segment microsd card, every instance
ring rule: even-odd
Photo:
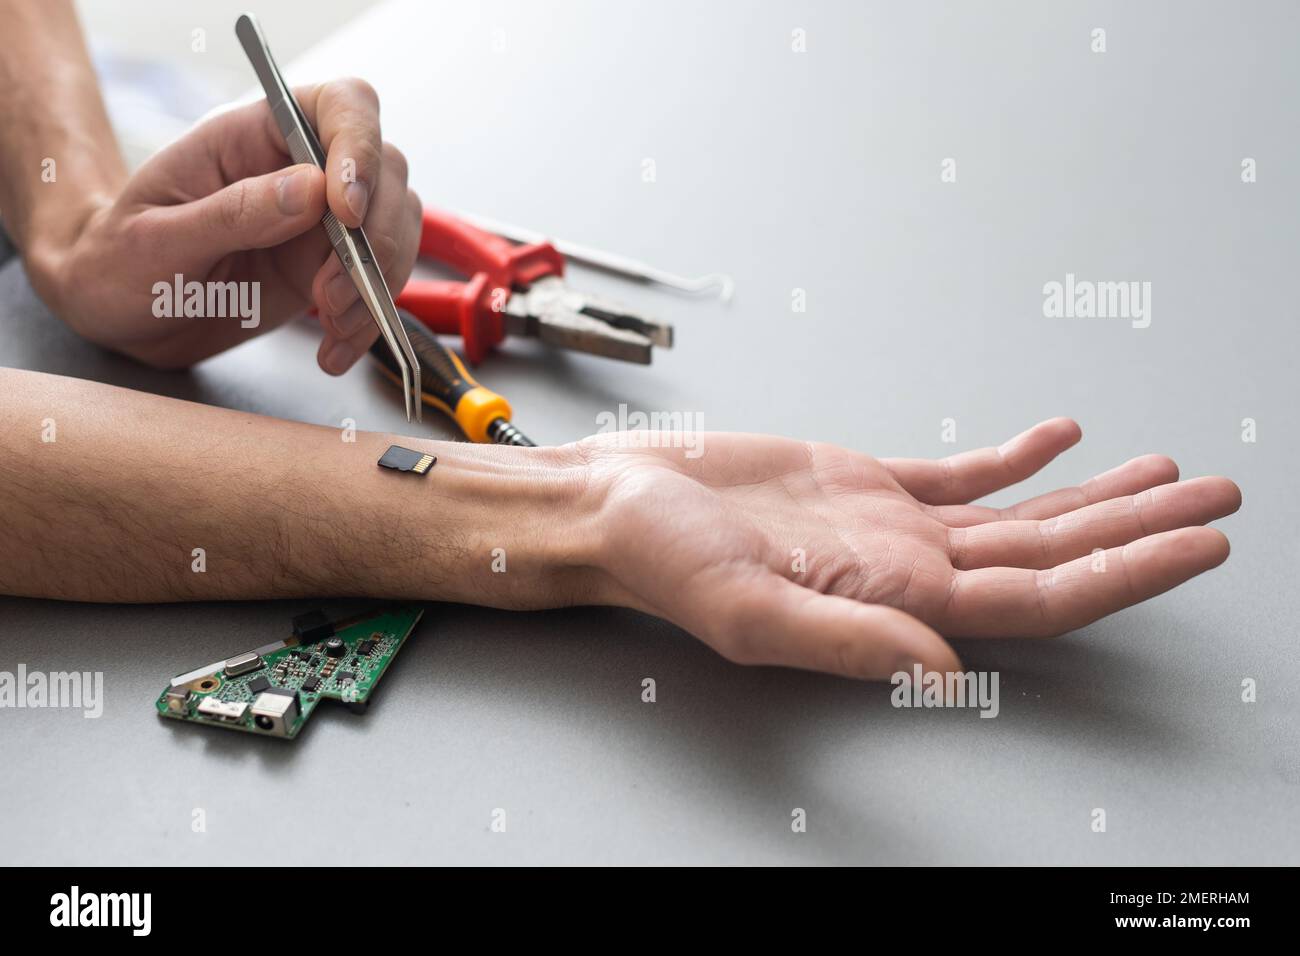
[[[379,466],[404,472],[413,472],[420,475],[426,475],[436,462],[436,457],[430,454],[424,453],[400,446],[392,445],[388,449],[378,461]]]

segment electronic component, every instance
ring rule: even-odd
[[[227,678],[237,677],[261,668],[265,663],[259,654],[255,652],[248,652],[225,661],[224,671]]]
[[[368,638],[360,642],[357,646],[357,654],[363,656],[369,655],[375,644],[373,639]]]
[[[325,652],[329,657],[336,658],[341,657],[347,652],[347,646],[339,637],[332,637],[324,643]]]
[[[345,605],[320,607],[296,616],[292,620],[293,635],[300,648],[296,653],[299,657],[304,659],[312,655],[312,651],[307,647],[329,638],[339,631],[349,628],[374,616],[374,606],[370,603],[353,603]]]
[[[304,645],[313,643],[333,635],[335,631],[334,623],[323,609],[317,609],[294,617],[292,621],[293,634],[300,644]]]
[[[207,697],[200,701],[197,707],[197,712],[202,715],[233,722],[239,722],[243,717],[249,705],[244,702],[226,702],[213,697]]]
[[[259,730],[277,736],[287,736],[297,719],[299,710],[296,691],[289,691],[279,688],[274,688],[258,695],[250,709],[253,716],[253,725]]]
[[[378,466],[405,472],[413,472],[420,475],[425,475],[433,466],[437,460],[435,456],[399,446],[393,445],[382,455],[378,462]]]
[[[270,736],[295,738],[320,701],[329,699],[347,703],[352,710],[363,710],[377,683],[423,615],[422,607],[411,605],[371,605],[364,609],[351,608],[345,616],[323,614],[318,620],[330,628],[330,636],[322,646],[334,657],[302,651],[298,632],[279,642],[176,676],[156,700],[155,707],[160,716]],[[373,644],[368,655],[360,656],[360,646],[367,641]],[[338,642],[333,652],[327,644]],[[359,664],[343,663],[357,658]]]

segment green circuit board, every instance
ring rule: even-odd
[[[322,700],[335,700],[359,711],[366,707],[375,687],[423,615],[422,606],[387,606],[336,613],[332,616],[320,611],[295,619],[291,637],[175,677],[156,701],[156,710],[164,717],[267,736],[294,739]]]

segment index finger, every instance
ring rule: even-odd
[[[910,459],[881,459],[882,463],[906,491],[919,501],[931,505],[963,504],[1024,480],[1043,468],[1058,455],[1079,441],[1081,434],[1078,424],[1067,418],[1055,418],[1038,424],[999,446],[965,452],[938,460]]]
[[[382,142],[378,95],[370,84],[358,78],[345,78],[295,90],[295,95],[304,113],[315,129],[326,154],[326,195],[329,208],[346,226],[359,227],[364,220],[372,191],[379,181],[382,159]]]

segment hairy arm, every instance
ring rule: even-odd
[[[118,194],[126,180],[126,171],[99,92],[98,83],[70,0],[0,0],[0,20],[4,25],[4,41],[0,61],[0,116],[4,116],[5,134],[0,139],[0,204],[6,228],[21,250],[38,256],[70,244],[92,211]]]
[[[553,450],[492,448],[360,432],[348,443],[339,430],[277,420],[51,375],[0,368],[0,517],[0,593],[87,601],[132,602],[283,597],[330,594],[449,600],[524,607],[588,599],[590,530],[583,527],[583,472],[572,453]],[[378,457],[394,443],[434,453],[439,462],[425,477],[378,468]],[[506,548],[508,574],[492,573],[492,550]],[[196,571],[195,549],[202,549],[204,571]]]
[[[938,460],[878,459],[833,446],[759,435],[694,435],[689,447],[652,433],[602,435],[556,449],[516,449],[358,433],[350,443],[338,432],[36,373],[0,369],[0,516],[0,592],[99,602],[341,595],[447,600],[521,609],[589,603],[630,606],[675,622],[734,661],[802,667],[862,678],[883,678],[901,670],[951,671],[961,665],[943,637],[1039,637],[1070,631],[1168,590],[1227,559],[1227,538],[1205,525],[1238,509],[1241,494],[1232,482],[1215,476],[1179,481],[1177,465],[1161,455],[1141,456],[1084,482],[996,510],[970,502],[1030,476],[1082,437],[1073,420],[1051,419],[1000,445]],[[380,469],[375,462],[392,442],[432,453],[440,460],[426,477]]]

